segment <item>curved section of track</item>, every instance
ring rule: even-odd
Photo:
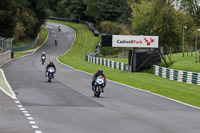
[[[183,105],[157,96],[148,93],[111,82],[108,82],[105,91],[101,98],[94,98],[91,88],[91,75],[73,69],[58,63],[55,59],[69,49],[71,46],[75,36],[73,30],[63,25],[61,26],[62,31],[58,32],[57,28],[58,24],[48,22],[46,26],[49,32],[49,37],[46,43],[38,51],[31,55],[23,58],[12,61],[3,66],[6,76],[8,80],[22,104],[31,114],[35,118],[40,129],[44,133],[103,133],[101,132],[110,133],[172,133],[189,133],[187,132],[198,133],[200,130],[200,110]],[[52,83],[47,83],[44,73],[46,64],[43,66],[40,61],[40,56],[43,51],[45,51],[47,55],[47,62],[54,60],[57,68],[57,72]],[[58,38],[59,42],[57,46],[54,45],[55,38]],[[28,127],[26,133],[31,131]]]

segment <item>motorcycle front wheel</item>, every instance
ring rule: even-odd
[[[51,82],[52,76],[52,74],[49,74],[48,77],[48,82]]]

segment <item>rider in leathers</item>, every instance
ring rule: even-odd
[[[46,77],[48,73],[48,68],[53,67],[55,71],[54,73],[56,72],[56,68],[53,62],[54,61],[50,61],[50,62],[46,67]],[[54,74],[53,76],[54,79]]]
[[[104,82],[105,80],[104,87],[106,86],[106,78],[104,74],[103,75],[103,70],[101,68],[99,69],[98,70],[93,76],[92,79],[92,91],[93,89],[93,88],[96,78],[101,75],[103,78],[104,76]],[[102,91],[104,92],[103,89]]]

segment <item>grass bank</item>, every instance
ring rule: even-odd
[[[36,45],[33,47],[25,51],[17,52],[14,53],[14,58],[22,57],[23,56],[27,54],[28,53],[30,53],[36,50],[43,44],[47,37],[48,33],[47,29],[46,28],[42,26],[41,29],[39,36],[40,36],[38,41],[37,45]],[[23,43],[29,44],[25,42],[20,42],[23,44],[25,44]],[[32,42],[28,42],[30,43]]]
[[[200,87],[196,85],[187,84],[185,83],[181,83],[174,81],[167,80],[149,73],[129,73],[123,72],[119,70],[106,67],[99,65],[89,63],[85,61],[85,56],[87,52],[93,52],[95,51],[95,47],[97,43],[100,38],[96,37],[94,37],[92,33],[89,31],[88,27],[82,24],[64,22],[56,21],[49,20],[49,21],[64,24],[72,28],[76,33],[76,38],[71,50],[64,55],[60,57],[59,58],[60,61],[74,68],[88,72],[92,74],[96,72],[98,68],[102,68],[103,69],[105,74],[108,79],[122,83],[128,85],[145,90],[158,94],[171,98],[178,100],[185,103],[200,107]]]

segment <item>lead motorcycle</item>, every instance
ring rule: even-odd
[[[99,97],[100,97],[100,95],[103,91],[104,93],[103,89],[105,86],[105,81],[103,76],[98,76],[95,81],[93,88],[94,94],[94,96]]]
[[[48,68],[47,75],[47,81],[50,82],[51,82],[52,79],[55,72],[55,69],[53,67],[49,67],[51,68]]]

